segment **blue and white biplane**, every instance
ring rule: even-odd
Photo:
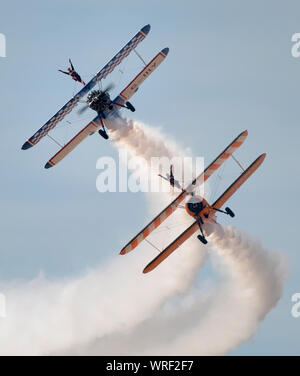
[[[161,63],[167,56],[169,49],[165,48],[158,53],[142,70],[119,94],[114,100],[111,100],[108,93],[110,86],[104,90],[92,90],[101,80],[106,78],[130,53],[131,51],[135,51],[136,46],[146,37],[150,30],[150,25],[146,25],[104,66],[86,85],[49,120],[31,137],[23,144],[22,149],[25,150],[30,148],[35,145],[52,130],[60,121],[75,108],[85,95],[87,95],[86,106],[79,111],[79,113],[83,112],[86,108],[91,108],[97,112],[97,116],[91,121],[65,145],[46,163],[45,168],[47,169],[57,164],[88,136],[98,131],[98,132],[104,139],[108,139],[108,135],[106,129],[109,125],[108,121],[105,125],[105,119],[120,116],[118,111],[122,108],[127,108],[134,113],[135,109],[129,100],[136,92],[140,86]]]

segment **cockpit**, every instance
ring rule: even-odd
[[[188,210],[189,211],[195,215],[197,215],[205,208],[207,204],[206,204],[205,200],[203,200],[197,197],[192,197],[188,202],[186,205]]]

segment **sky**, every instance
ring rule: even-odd
[[[86,82],[144,25],[151,24],[151,32],[136,50],[148,61],[165,46],[171,48],[168,57],[131,100],[136,108],[133,118],[162,131],[166,138],[178,142],[181,147],[190,149],[194,156],[203,156],[206,165],[243,130],[248,129],[249,137],[236,155],[244,166],[249,165],[260,153],[267,152],[267,157],[263,165],[229,203],[236,213],[233,225],[261,240],[264,248],[283,253],[288,267],[288,275],[281,300],[260,325],[252,340],[232,350],[230,355],[299,355],[300,320],[291,316],[291,296],[300,289],[298,233],[299,151],[299,115],[300,59],[292,56],[292,35],[300,31],[299,16],[300,6],[298,1],[178,1],[119,1],[109,2],[89,0],[84,2],[75,0],[27,1],[25,6],[14,0],[1,3],[0,32],[6,36],[6,57],[0,57],[0,94],[1,104],[0,121],[2,133],[1,162],[1,212],[0,285],[18,281],[30,281],[42,273],[51,281],[77,276],[116,257],[124,244],[151,219],[151,214],[143,193],[99,193],[96,188],[96,161],[102,156],[118,157],[117,150],[98,136],[91,137],[55,168],[46,171],[43,166],[58,146],[45,139],[28,151],[21,150],[21,145],[81,87],[56,70],[66,68],[69,57]],[[133,55],[106,82],[115,81],[115,94],[142,68],[141,62]],[[71,126],[64,122],[54,135],[60,140],[67,140],[94,115],[89,111],[81,120],[74,114],[70,116]],[[229,161],[220,189],[227,186],[240,171]],[[209,262],[200,278],[209,278],[212,273]],[[222,218],[222,223],[232,224],[231,220]],[[141,264],[135,267],[140,273]]]

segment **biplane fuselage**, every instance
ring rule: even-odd
[[[200,218],[205,222],[205,220],[209,219],[210,220],[216,221],[216,218],[215,213],[211,208],[207,201],[203,198],[200,196],[192,196],[187,202],[185,205],[185,209],[187,213],[195,219]]]

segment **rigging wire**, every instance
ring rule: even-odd
[[[56,140],[48,134],[46,136],[49,138],[58,145],[62,148],[64,146],[62,145]]]
[[[133,49],[133,50],[138,57],[143,63],[146,67],[147,66],[146,62],[144,60],[141,56],[136,50],[137,49]]]
[[[148,245],[150,245],[154,248],[160,253],[162,252],[160,249],[153,244],[147,239],[143,239],[148,243],[150,244]]]
[[[211,195],[211,202],[214,202],[215,200],[220,187],[220,184],[223,178],[225,168],[226,164],[226,162],[220,169],[216,176],[217,180],[218,179],[213,191]]]

